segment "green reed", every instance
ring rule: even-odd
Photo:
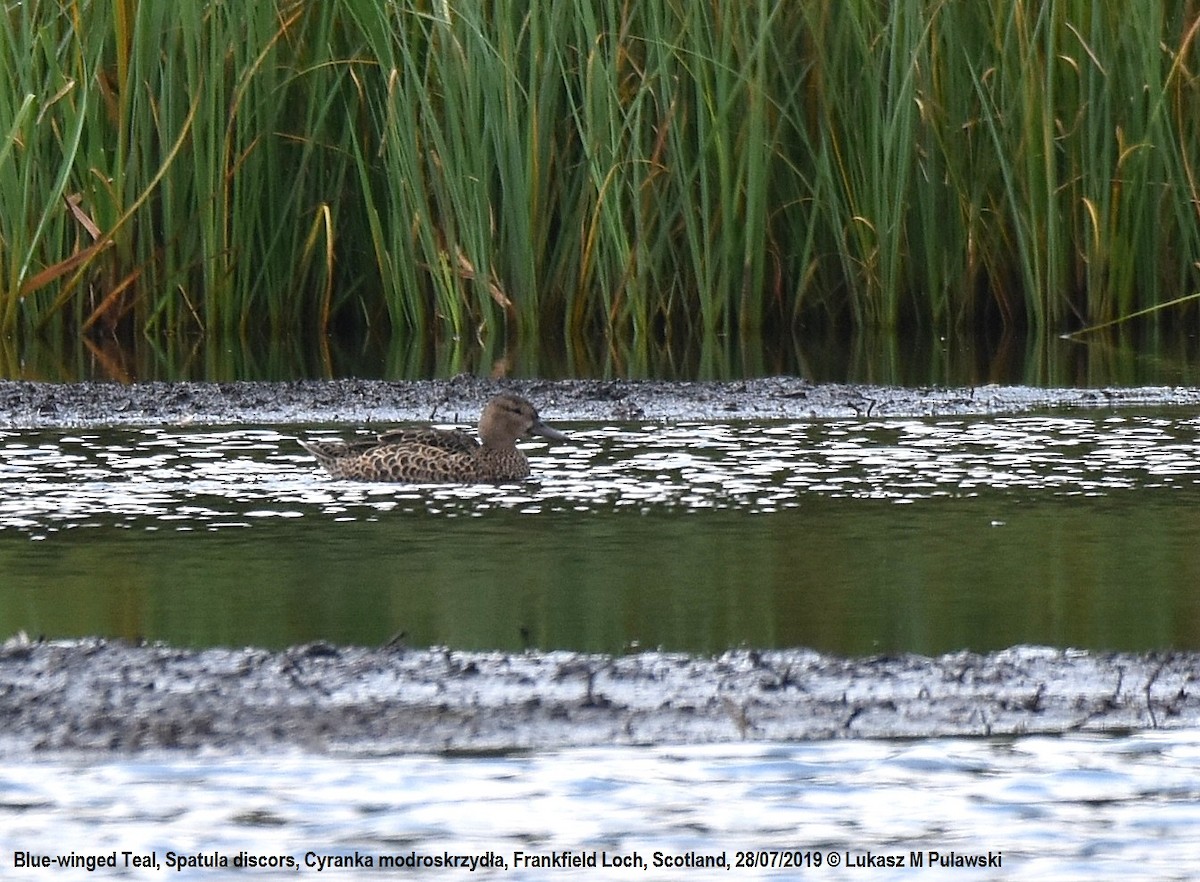
[[[361,327],[415,340],[611,339],[635,354],[663,338],[728,335],[815,319],[878,328],[1030,327],[1040,338],[1138,315],[1194,321],[1200,246],[1200,87],[1195,50],[1200,12],[1193,3],[1116,6],[1074,0],[884,3],[866,0],[556,2],[425,0],[287,0],[249,5],[25,0],[0,15],[0,334],[172,335],[187,332],[297,334]]]

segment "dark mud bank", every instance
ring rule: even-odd
[[[799,378],[782,377],[730,382],[485,380],[467,375],[448,380],[395,382],[362,380],[212,383],[192,382],[121,385],[114,383],[49,384],[0,380],[0,428],[19,428],[184,424],[209,425],[327,423],[361,424],[426,420],[473,424],[487,398],[504,388],[529,397],[546,419],[574,421],[791,419],[998,414],[1050,409],[1200,405],[1200,390],[1188,388],[1046,389],[999,386],[918,389],[831,384],[816,385]]]
[[[1155,655],[1093,654],[1021,646],[987,656],[960,652],[939,657],[903,656],[849,660],[807,651],[734,651],[713,659],[657,652],[617,657],[560,652],[513,654],[427,650],[350,648],[316,644],[280,651],[211,649],[195,651],[94,640],[34,644],[15,637],[0,649],[0,753],[23,754],[49,750],[120,752],[167,749],[237,752],[288,748],[353,754],[540,749],[613,744],[675,744],[866,737],[973,736],[1190,727],[1200,724],[1199,655],[1187,653]]]

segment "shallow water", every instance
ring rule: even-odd
[[[1029,737],[1001,740],[942,739],[915,742],[835,741],[808,744],[578,750],[509,756],[348,759],[306,756],[181,758],[169,756],[109,761],[44,760],[0,763],[0,872],[10,873],[16,851],[59,856],[155,854],[160,870],[103,870],[96,876],[196,879],[228,878],[236,873],[167,868],[168,854],[290,856],[307,874],[306,855],[417,856],[496,853],[509,868],[484,875],[514,879],[732,878],[909,879],[994,879],[1193,878],[1200,855],[1200,732],[1179,731],[1118,737]],[[514,865],[514,851],[537,856],[562,851],[641,857],[650,870],[615,868],[568,872]],[[724,856],[733,865],[746,853],[808,864],[801,868],[655,869],[654,854]],[[998,856],[1001,866],[981,869],[930,867],[930,853]],[[909,858],[920,851],[923,869],[855,866],[872,858]],[[290,870],[255,870],[254,878],[295,878]],[[333,873],[334,878],[372,877],[376,870]]]
[[[1200,601],[1193,590],[1200,572],[1200,422],[1188,413],[1144,413],[792,422],[566,424],[574,444],[528,444],[536,480],[518,486],[410,487],[327,480],[292,439],[298,430],[185,428],[0,432],[0,634],[140,636],[185,645],[286,645],[312,639],[371,645],[402,635],[412,645],[518,649],[528,646],[616,652],[632,645],[714,653],[732,646],[808,646],[837,653],[983,651],[1024,643],[1103,649],[1200,648]]]

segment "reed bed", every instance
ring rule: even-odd
[[[877,0],[628,0],[619,3],[431,0],[277,0],[267,3],[9,0],[0,21],[0,334],[172,336],[186,333],[302,335],[357,329],[426,341],[608,337],[633,350],[680,336],[705,339],[809,322],[936,333],[985,327],[1029,330],[1036,340],[1144,315],[1167,326],[1196,322],[1200,250],[1200,84],[1196,71],[1197,3],[1099,4],[1077,0],[882,3]]]

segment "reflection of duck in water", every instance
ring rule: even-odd
[[[565,441],[567,436],[541,423],[535,408],[526,400],[509,392],[492,397],[485,407],[479,421],[480,442],[465,431],[427,428],[392,430],[368,441],[336,442],[299,441],[333,477],[344,479],[417,483],[446,482],[468,483],[513,481],[529,477],[529,463],[515,442],[529,435],[538,435],[552,440]]]

